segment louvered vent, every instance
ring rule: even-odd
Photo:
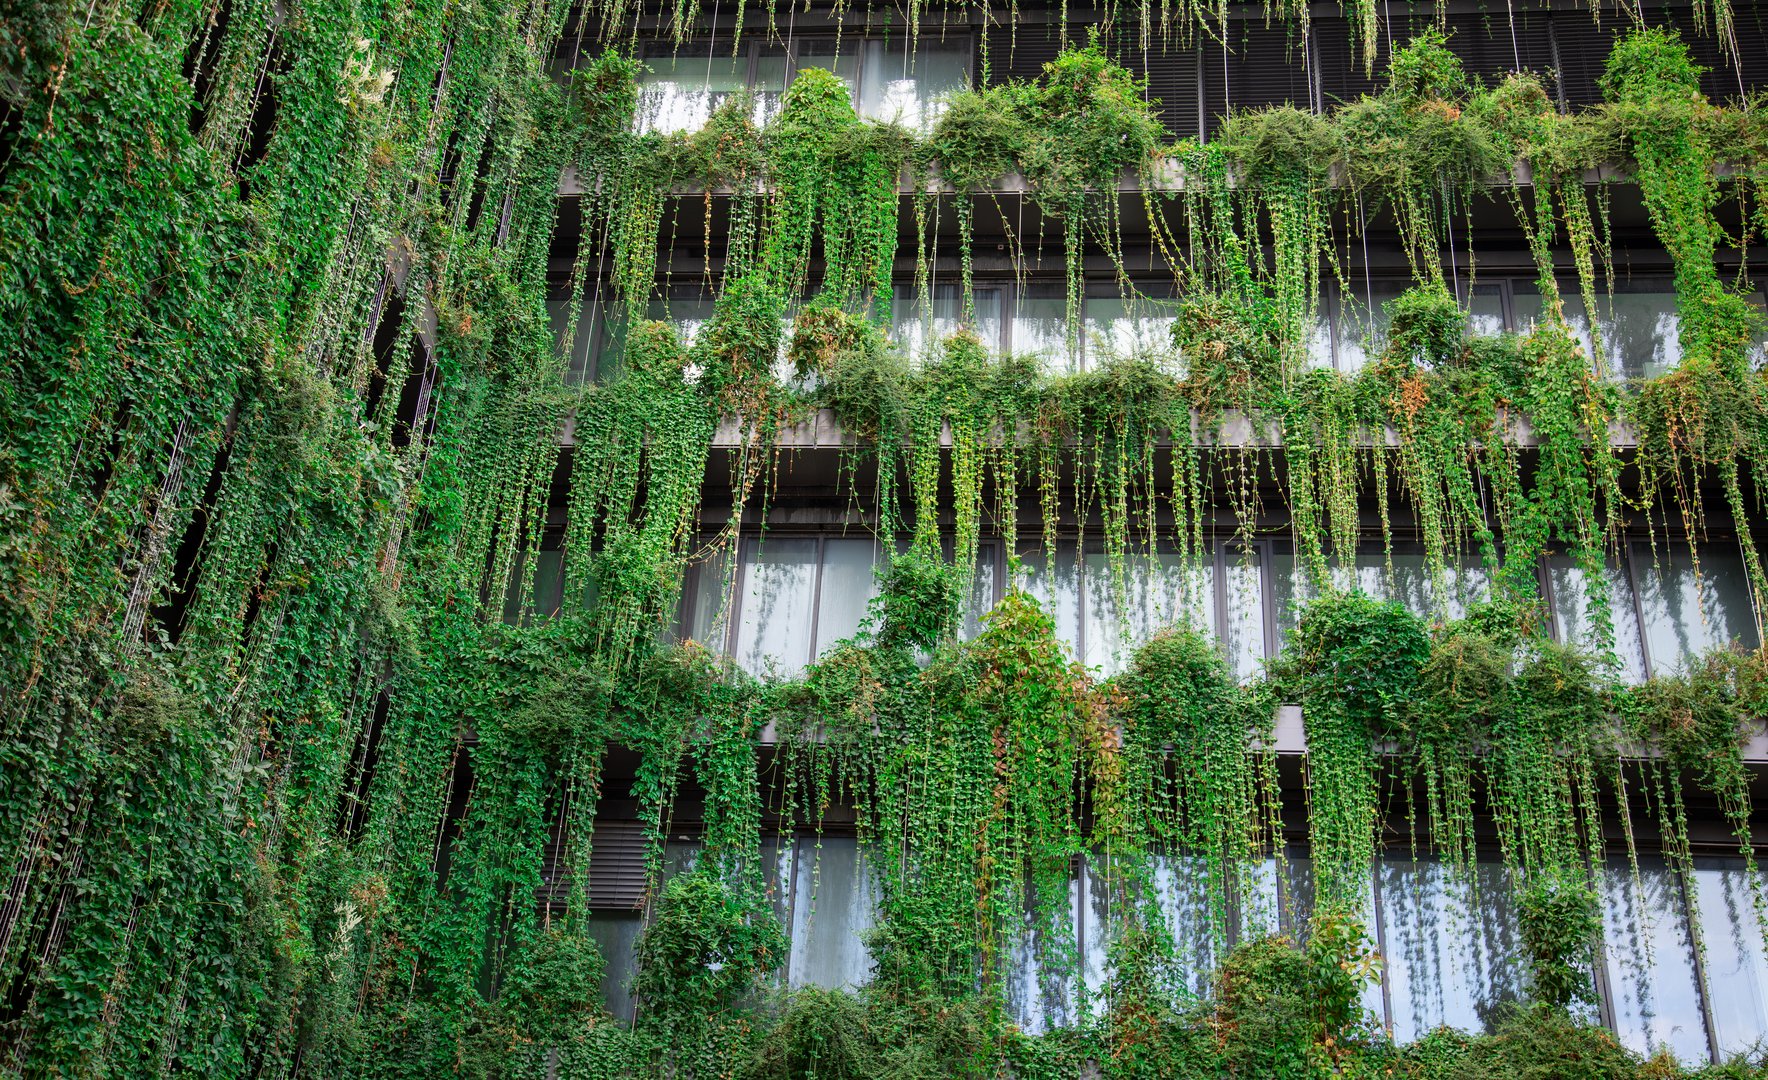
[[[1200,133],[1198,102],[1197,51],[1194,46],[1183,46],[1154,32],[1144,46],[1138,26],[1132,21],[1120,24],[1104,37],[1104,47],[1113,60],[1138,77],[1147,79],[1147,98],[1158,103],[1157,113],[1174,137],[1196,137]]]
[[[594,825],[587,890],[589,909],[607,911],[633,911],[641,907],[644,901],[646,881],[645,867],[646,837],[643,822],[622,820],[598,820]],[[563,908],[573,884],[563,848],[555,840],[547,843],[544,853],[542,899],[552,907]]]
[[[1274,20],[1268,28],[1261,20],[1230,22],[1226,42],[1209,42],[1200,49],[1206,135],[1213,136],[1231,111],[1252,110],[1287,104],[1309,110],[1314,101],[1311,85],[1313,66],[1310,50],[1298,24]]]
[[[1051,23],[1028,23],[1017,25],[999,25],[989,28],[986,35],[988,85],[999,85],[1014,79],[1027,81],[1039,77],[1045,64],[1055,59],[1061,50],[1057,26]],[[1084,33],[1077,39],[1072,29],[1069,36],[1070,43],[1085,42]]]
[[[1538,11],[1510,11],[1493,9],[1488,11],[1451,14],[1447,20],[1448,47],[1461,60],[1464,71],[1474,80],[1487,86],[1493,86],[1514,71],[1528,71],[1543,76],[1550,96],[1555,93],[1552,83],[1554,63],[1545,14]]]

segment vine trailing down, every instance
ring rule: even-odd
[[[801,72],[768,125],[738,96],[689,135],[638,134],[631,7],[595,4],[610,43],[561,86],[547,76],[568,5],[168,0],[142,9],[38,3],[0,27],[0,866],[0,1073],[7,1075],[699,1076],[1670,1077],[1588,1022],[1606,811],[1655,824],[1673,869],[1692,872],[1686,794],[1713,796],[1750,859],[1753,811],[1741,744],[1768,704],[1763,657],[1721,650],[1677,675],[1623,687],[1606,600],[1592,589],[1584,643],[1548,641],[1535,567],[1551,547],[1598,581],[1628,506],[1692,537],[1705,529],[1704,476],[1742,523],[1768,467],[1768,388],[1748,362],[1760,319],[1714,259],[1767,223],[1768,119],[1757,106],[1708,103],[1680,40],[1650,28],[1619,38],[1598,108],[1562,114],[1528,73],[1479,86],[1432,32],[1394,53],[1385,88],[1321,116],[1284,108],[1234,115],[1217,141],[1169,143],[1139,83],[1093,44],[1064,51],[1037,80],[956,94],[926,137],[861,120],[832,74]],[[1087,251],[1123,268],[1121,179],[1129,174],[1183,297],[1170,347],[1055,377],[962,331],[909,358],[884,331],[904,171],[913,178],[923,305],[929,300],[931,219],[956,196],[967,250],[973,204],[1014,171],[1063,237],[1071,327]],[[697,644],[659,645],[689,564],[722,565],[744,521],[765,520],[779,434],[819,407],[855,436],[844,478],[875,461],[878,534],[902,539],[865,627],[793,680],[756,680]],[[1203,589],[1110,680],[1071,663],[1049,613],[1019,586],[987,614],[965,611],[982,528],[1036,520],[1045,538],[1098,521],[1120,609],[1136,556],[1168,544],[1196,582],[1213,520],[1252,540],[1276,455],[1308,601],[1282,658],[1248,684],[1186,620]],[[1484,1038],[1443,1031],[1398,1048],[1360,1004],[1379,967],[1359,882],[1392,834],[1439,852],[1472,903],[1475,799],[1489,802],[1520,902],[1531,998]],[[870,983],[859,993],[779,988],[787,949],[763,872],[762,827],[816,830],[845,805],[881,879]],[[1554,252],[1569,246],[1586,311],[1609,284],[1605,192],[1583,178],[1601,164],[1622,165],[1675,265],[1683,362],[1640,387],[1618,388],[1584,350],[1557,290]],[[651,881],[629,1025],[608,1017],[585,889],[608,750],[632,750]],[[1375,362],[1355,379],[1307,368],[1306,341],[1351,208],[1398,222],[1414,272]],[[1475,337],[1442,271],[1477,201],[1506,200],[1536,254],[1544,316],[1528,336]],[[1300,703],[1308,730],[1306,834],[1317,875],[1312,918],[1283,938],[1246,888],[1285,841],[1274,709]],[[714,316],[691,340],[646,317],[664,228],[682,228],[690,190],[729,217]],[[1390,491],[1412,511],[1443,615],[1432,622],[1344,588],[1362,505],[1373,499],[1388,539]],[[597,382],[569,369],[583,314],[548,320],[547,267],[559,255],[620,346]],[[1111,913],[1109,955],[1095,978],[1078,980],[1069,888],[1082,859]],[[1010,1022],[1007,969],[1035,939],[1043,1004],[1076,1022],[1037,1036]],[[704,792],[704,848],[693,870],[664,880],[663,837],[686,784]],[[1177,865],[1202,882],[1210,972],[1159,896]],[[1491,601],[1451,621],[1442,584],[1464,554],[1493,570]],[[563,506],[563,613],[547,618],[537,580],[550,512]],[[702,483],[727,462],[735,512],[697,547]],[[1189,4],[1139,8],[1143,28],[1181,34],[1226,10]],[[1638,434],[1636,490],[1605,433],[1623,424]],[[1695,7],[1727,41],[1730,7]],[[1375,6],[1358,2],[1364,44],[1373,56]]]

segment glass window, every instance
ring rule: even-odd
[[[799,42],[796,47],[795,69],[816,68],[832,72],[848,86],[851,98],[857,99],[859,83],[860,50],[850,38],[843,46],[832,39],[813,39]]]
[[[1457,882],[1446,865],[1434,859],[1383,859],[1380,865],[1383,933],[1395,1041],[1409,1042],[1443,1024],[1474,1033],[1491,1032],[1497,1006],[1523,998],[1523,965],[1509,877],[1501,863],[1476,863],[1472,882]]]
[[[1611,860],[1601,885],[1608,987],[1618,1039],[1633,1050],[1647,1055],[1666,1047],[1684,1062],[1706,1061],[1709,1055],[1695,971],[1695,961],[1680,882],[1662,858],[1641,855],[1637,881],[1625,859]]]
[[[796,862],[789,967],[790,987],[854,988],[867,983],[871,976],[871,961],[861,936],[874,925],[878,889],[856,839],[836,837],[801,838]]]
[[[1701,654],[1737,641],[1752,649],[1759,643],[1748,578],[1740,552],[1713,546],[1700,546],[1698,575],[1693,554],[1686,546],[1659,545],[1654,559],[1651,546],[1642,542],[1633,544],[1634,567],[1643,622],[1646,650],[1653,674],[1670,673]]]
[[[1679,363],[1681,356],[1678,304],[1671,281],[1644,279],[1616,282],[1612,296],[1605,291],[1597,297],[1598,317],[1595,324],[1600,336],[1606,370],[1618,379],[1646,379],[1665,374]],[[1590,320],[1577,282],[1560,283],[1565,318],[1587,355],[1594,355]],[[1533,284],[1519,284],[1515,296],[1518,329],[1526,333],[1541,317],[1542,301]]]
[[[1498,284],[1474,285],[1468,298],[1468,325],[1470,333],[1479,336],[1495,336],[1506,330],[1503,300],[1503,287]]]
[[[861,116],[886,123],[897,123],[914,131],[928,132],[945,109],[945,97],[968,86],[969,48],[922,41],[912,54],[908,50],[912,35],[903,34],[894,40],[866,40],[855,108]]]
[[[733,93],[745,88],[748,82],[749,60],[746,52],[733,56],[706,44],[704,54],[690,55],[686,46],[680,51],[646,56],[644,70],[640,73],[637,125],[641,132],[672,133],[699,130],[717,107]]]
[[[1378,550],[1367,550],[1356,555],[1355,586],[1371,596],[1399,602],[1415,614],[1427,620],[1435,618],[1456,619],[1464,615],[1468,606],[1486,598],[1490,579],[1477,558],[1465,557],[1444,567],[1441,582],[1434,581],[1425,555],[1419,552],[1395,552],[1388,556]]]
[[[684,572],[682,624],[683,636],[698,642],[719,653],[725,652],[729,611],[730,589],[733,583],[728,579],[729,549],[721,546],[710,549],[701,560],[690,563]]]
[[[1124,559],[1122,582],[1118,582],[1105,552],[1087,553],[1084,564],[1085,605],[1083,662],[1107,675],[1116,673],[1131,660],[1136,649],[1162,627],[1183,623],[1205,633],[1213,632],[1213,564],[1192,564],[1176,553],[1158,551],[1152,556],[1129,554]]]
[[[1177,302],[1169,298],[1138,295],[1124,296],[1114,285],[1089,289],[1085,304],[1085,344],[1087,363],[1095,366],[1106,357],[1168,352],[1172,349],[1172,328],[1176,320]]]
[[[1605,579],[1612,636],[1605,641],[1592,616],[1590,595],[1586,588],[1586,574],[1569,555],[1553,554],[1548,557],[1549,584],[1552,595],[1555,630],[1558,640],[1602,654],[1612,647],[1620,664],[1620,674],[1626,682],[1635,684],[1644,680],[1645,672],[1642,639],[1631,586],[1623,566],[1612,561],[1608,563]]]
[[[1075,547],[1073,541],[1057,541],[1052,567],[1043,546],[1022,547],[1020,555],[1021,584],[1024,590],[1037,599],[1054,621],[1057,638],[1066,645],[1070,657],[1079,657],[1080,627],[1080,588]]]
[[[960,285],[934,285],[931,290],[932,311],[930,319],[920,304],[917,289],[910,285],[897,285],[893,317],[893,335],[911,357],[921,357],[947,338],[964,327],[962,294]],[[974,318],[972,328],[991,354],[1001,347],[1001,294],[999,288],[975,287],[972,291]]]
[[[1315,886],[1311,857],[1291,853],[1284,859],[1281,868],[1284,882],[1286,905],[1281,913],[1284,932],[1300,946],[1305,947],[1310,935],[1309,923],[1314,912]],[[1372,867],[1358,914],[1363,921],[1367,940],[1371,947],[1376,947],[1379,940],[1375,914],[1375,878]],[[1385,1011],[1381,979],[1363,984],[1360,1000],[1362,1007],[1377,1018],[1383,1018]]]
[[[715,309],[715,299],[699,289],[671,290],[671,295],[665,299],[654,299],[648,304],[646,318],[655,321],[666,321],[673,325],[683,346],[691,345],[699,332],[712,319]]]
[[[1154,896],[1175,949],[1175,958],[1186,987],[1201,996],[1207,993],[1215,969],[1222,959],[1218,951],[1218,934],[1213,922],[1207,878],[1207,860],[1200,856],[1184,854],[1152,856],[1152,887]]]
[[[1036,1036],[1054,1027],[1069,1026],[1078,1020],[1078,988],[1075,976],[1077,955],[1069,955],[1069,950],[1078,950],[1084,886],[1080,874],[1070,877],[1066,920],[1053,927],[1038,918],[1035,887],[1028,881],[1021,923],[1007,950],[1006,1008],[1021,1030]]]
[[[1072,351],[1067,336],[1065,285],[1059,283],[1038,282],[1019,287],[1012,328],[1012,350],[1019,355],[1039,357],[1044,371],[1052,373],[1075,370],[1080,366],[1078,342]]]
[[[810,658],[815,580],[819,545],[815,539],[766,537],[746,545],[737,628],[736,659],[745,669],[758,673],[771,670],[785,678],[799,675]]]
[[[998,595],[996,546],[991,544],[978,545],[978,553],[960,631],[963,640],[974,640],[983,631],[982,617],[994,608]]]
[[[1694,878],[1711,1012],[1720,1053],[1727,1056],[1754,1050],[1768,1029],[1768,957],[1764,950],[1764,929],[1756,911],[1756,899],[1743,858],[1704,858],[1695,860]]]
[[[543,550],[537,553],[531,580],[528,575],[529,552],[520,550],[515,557],[510,580],[506,590],[503,614],[503,622],[514,625],[557,616],[562,600],[562,549]],[[531,596],[527,590],[531,584],[533,591]]]
[[[1271,554],[1271,610],[1275,625],[1276,647],[1281,654],[1289,634],[1297,625],[1302,607],[1313,597],[1313,591],[1308,581],[1306,569],[1298,563],[1294,552],[1278,549]]]
[[[637,947],[642,927],[642,919],[638,912],[596,912],[588,915],[588,935],[597,946],[605,965],[600,987],[601,999],[608,1010],[617,1020],[632,1021],[634,1013],[631,983],[637,971]]]
[[[1259,675],[1266,655],[1265,631],[1264,576],[1258,560],[1258,548],[1247,548],[1243,551],[1230,547],[1225,552],[1226,609],[1223,614],[1224,645],[1231,669],[1241,681],[1249,681]]]
[[[1384,342],[1389,322],[1387,303],[1396,298],[1411,285],[1410,280],[1374,279],[1354,282],[1348,290],[1336,290],[1335,328],[1338,370],[1347,374],[1358,371],[1377,356]]]
[[[870,602],[879,590],[876,569],[879,557],[879,543],[872,537],[833,537],[824,540],[818,601],[816,639],[818,656],[826,653],[840,641],[855,636],[865,620]]]

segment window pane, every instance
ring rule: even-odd
[[[1078,350],[1071,354],[1067,337],[1065,288],[1060,284],[1035,283],[1023,286],[1018,291],[1018,298],[1012,329],[1012,349],[1016,354],[1041,358],[1043,370],[1053,373],[1072,370],[1079,366]]]
[[[780,47],[762,47],[755,61],[755,75],[752,91],[754,95],[756,108],[756,123],[764,125],[778,115],[789,72],[789,61],[784,49]]]
[[[1708,858],[1695,861],[1694,879],[1713,1019],[1721,1055],[1750,1052],[1768,1031],[1768,958],[1764,952],[1763,930],[1755,908],[1755,898],[1742,858]]]
[[[691,56],[679,53],[675,55],[650,56],[645,59],[646,70],[640,75],[637,119],[639,131],[668,133],[697,130],[704,125],[714,109],[730,94],[745,87],[749,60],[744,56],[714,55]]]
[[[1639,856],[1639,879],[1636,883],[1625,859],[1611,860],[1602,882],[1606,966],[1617,1035],[1622,1043],[1645,1055],[1665,1046],[1684,1062],[1706,1061],[1708,1051],[1695,972],[1693,948],[1686,922],[1680,883],[1661,857]]]
[[[771,668],[783,677],[797,676],[809,659],[812,608],[817,552],[816,540],[767,538],[747,545],[736,646],[736,660],[749,671],[760,674]]]
[[[1568,555],[1553,554],[1547,561],[1558,639],[1598,653],[1607,651],[1611,643],[1602,639],[1591,617],[1585,573]],[[1630,586],[1623,568],[1610,561],[1606,573],[1609,613],[1612,625],[1612,645],[1621,665],[1621,673],[1626,682],[1635,684],[1643,680],[1645,669],[1641,635]]]
[[[1056,545],[1054,568],[1049,566],[1044,549],[1040,547],[1022,548],[1020,559],[1022,588],[1039,601],[1045,612],[1054,619],[1056,636],[1066,646],[1069,657],[1079,656],[1080,594],[1074,542],[1060,540]]]
[[[960,285],[933,285],[931,320],[921,306],[914,286],[896,286],[893,334],[904,350],[913,358],[928,355],[949,336],[964,328],[962,293]],[[974,288],[972,292],[974,317],[972,328],[990,353],[999,350],[1001,337],[1001,293],[997,288]]]
[[[832,39],[799,42],[797,46],[796,68],[800,70],[814,68],[830,71],[848,85],[851,99],[856,100],[859,77],[858,47],[851,38],[841,47]]]
[[[1272,615],[1275,621],[1277,650],[1281,654],[1288,636],[1297,624],[1301,610],[1314,595],[1305,571],[1292,552],[1277,550],[1271,556]]]
[[[1468,301],[1469,317],[1468,324],[1470,333],[1481,336],[1494,336],[1505,331],[1502,288],[1497,284],[1474,286]]]
[[[1282,914],[1283,931],[1300,947],[1305,947],[1310,936],[1309,923],[1314,912],[1315,886],[1311,857],[1291,854],[1284,861],[1282,869],[1287,891],[1287,903]],[[1363,920],[1367,940],[1372,948],[1378,940],[1375,919],[1375,877],[1371,871],[1357,916]],[[1381,979],[1363,984],[1359,1004],[1378,1019],[1384,1016],[1384,1008]]]
[[[862,116],[885,123],[899,123],[913,131],[928,132],[944,109],[944,96],[965,88],[968,80],[969,49],[946,46],[923,46],[910,55],[905,52],[911,35],[902,35],[892,40],[869,40],[864,43],[866,60],[861,76],[857,107]]]
[[[1007,1010],[1022,1030],[1035,1036],[1055,1027],[1072,1025],[1079,1018],[1074,958],[1065,953],[1078,947],[1078,928],[1083,900],[1083,886],[1079,877],[1070,877],[1066,923],[1053,927],[1042,922],[1037,915],[1037,901],[1033,887],[1028,881],[1021,925],[1008,948],[1006,986]]]
[[[695,294],[673,295],[667,299],[653,299],[647,307],[647,318],[656,321],[666,321],[673,325],[683,346],[691,345],[701,328],[712,319],[716,303],[711,297]]]
[[[1401,294],[1412,282],[1376,279],[1352,282],[1348,292],[1339,290],[1335,324],[1339,370],[1347,374],[1357,371],[1375,358],[1384,342],[1389,321],[1386,304]]]
[[[517,553],[506,590],[502,620],[509,624],[525,624],[557,615],[560,606],[562,586],[562,550],[541,550],[533,562],[532,576],[529,572],[530,553],[525,550]]]
[[[1441,582],[1435,582],[1424,554],[1395,552],[1389,557],[1379,551],[1359,552],[1356,559],[1355,580],[1357,587],[1373,597],[1399,602],[1415,614],[1427,620],[1436,618],[1455,619],[1463,616],[1468,605],[1484,599],[1488,591],[1488,575],[1477,559],[1466,557],[1444,568]]]
[[[1085,304],[1085,346],[1088,365],[1095,366],[1108,357],[1170,351],[1172,344],[1172,328],[1176,318],[1177,303],[1172,300],[1141,296],[1124,297],[1115,293],[1104,295],[1088,295]]]
[[[1609,370],[1629,379],[1651,378],[1669,372],[1680,360],[1679,319],[1674,291],[1666,288],[1661,291],[1617,292],[1609,302],[1610,312],[1600,325]]]
[[[960,631],[963,640],[973,640],[982,632],[982,617],[994,607],[998,593],[997,578],[996,547],[990,543],[978,546],[977,560],[972,576],[970,591]]]
[[[878,542],[872,538],[846,537],[825,539],[817,621],[817,654],[825,653],[839,642],[857,633],[867,614],[867,604],[879,592],[875,569],[878,558]]]
[[[1226,610],[1223,617],[1224,645],[1231,669],[1241,681],[1251,680],[1260,673],[1265,655],[1265,620],[1263,575],[1256,547],[1242,552],[1229,548],[1226,553]]]
[[[1586,357],[1594,357],[1590,324],[1578,287],[1574,281],[1567,289],[1565,282],[1561,284],[1562,311],[1566,322]],[[1543,306],[1541,298],[1533,283],[1518,283],[1513,299],[1517,321],[1517,332],[1524,334],[1531,333],[1542,316]],[[1615,370],[1613,357],[1609,356],[1609,370]]]
[[[1136,648],[1163,627],[1182,623],[1204,633],[1213,634],[1213,564],[1191,565],[1179,554],[1160,552],[1152,557],[1128,555],[1124,559],[1121,608],[1118,586],[1106,554],[1090,552],[1085,559],[1085,614],[1084,662],[1108,675],[1116,672],[1129,662]]]
[[[634,1016],[631,982],[637,970],[637,943],[642,927],[640,914],[593,912],[588,917],[588,934],[597,946],[605,965],[600,987],[601,999],[615,1019],[630,1021]]]
[[[796,868],[789,967],[791,987],[816,986],[827,988],[858,987],[871,980],[871,962],[861,936],[873,925],[877,900],[876,885],[854,838],[824,837],[820,841],[807,838],[800,841]]]
[[[726,628],[729,624],[727,607],[731,582],[725,577],[730,555],[726,547],[715,548],[705,559],[688,567],[684,581],[687,605],[684,630],[685,637],[705,645],[715,653],[723,653],[727,646]]]
[[[1175,959],[1186,987],[1201,996],[1207,993],[1214,970],[1220,962],[1207,885],[1207,861],[1200,856],[1181,854],[1153,856],[1152,861],[1152,885],[1156,900],[1175,949]]]
[[[1491,1031],[1497,1006],[1522,999],[1523,969],[1509,877],[1500,863],[1476,863],[1473,900],[1467,882],[1455,882],[1447,866],[1436,860],[1383,859],[1380,882],[1385,953],[1396,1042],[1412,1041],[1441,1024],[1476,1033]]]
[[[1647,651],[1653,673],[1668,674],[1703,653],[1735,641],[1754,649],[1758,641],[1748,581],[1740,553],[1702,545],[1697,577],[1693,555],[1685,545],[1676,550],[1659,544],[1655,566],[1650,545],[1635,543],[1634,560]]]

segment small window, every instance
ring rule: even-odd
[[[1601,882],[1606,970],[1616,1035],[1627,1047],[1647,1056],[1665,1048],[1685,1063],[1706,1062],[1709,1058],[1694,951],[1681,884],[1676,873],[1659,857],[1640,855],[1637,880],[1626,858],[1611,859]]]
[[[1054,374],[1075,370],[1080,367],[1079,338],[1070,343],[1068,335],[1066,289],[1062,283],[1036,282],[1021,286],[1017,291],[1017,300],[1011,330],[1011,346],[1015,354],[1038,358],[1044,371]]]
[[[1764,950],[1764,933],[1755,908],[1756,892],[1750,880],[1751,871],[1742,858],[1701,858],[1694,861],[1693,884],[1698,907],[1707,983],[1715,992],[1708,996],[1720,1055],[1727,1056],[1754,1051],[1768,1027],[1768,956]]]
[[[880,888],[856,839],[838,837],[800,838],[794,876],[788,985],[793,988],[813,986],[835,989],[860,987],[871,980],[872,962],[862,937],[875,923]]]
[[[1644,542],[1633,543],[1634,572],[1644,630],[1645,649],[1652,674],[1662,675],[1677,671],[1704,653],[1736,643],[1754,649],[1759,641],[1750,586],[1741,553],[1734,548],[1700,545],[1698,571],[1694,552],[1684,544],[1671,548],[1659,543],[1655,556],[1651,545]]]
[[[1338,369],[1345,374],[1354,374],[1376,358],[1385,343],[1390,319],[1387,305],[1413,284],[1410,280],[1376,278],[1352,282],[1349,291],[1335,290],[1334,326]]]
[[[920,302],[917,289],[912,285],[898,285],[895,290],[896,301],[893,310],[893,334],[905,352],[916,358],[927,358],[947,338],[965,327],[962,292],[959,284],[933,285],[931,291],[931,312],[924,310]],[[1001,290],[995,287],[977,286],[972,289],[973,320],[968,324],[991,354],[999,351],[1001,340]]]
[[[1472,882],[1457,881],[1448,866],[1435,858],[1405,859],[1383,858],[1379,866],[1383,939],[1395,1042],[1409,1042],[1444,1024],[1468,1032],[1490,1033],[1503,1005],[1524,999],[1522,954],[1509,874],[1500,862],[1476,862]]]
[[[1087,366],[1099,366],[1107,357],[1170,353],[1172,349],[1172,329],[1176,320],[1178,304],[1166,291],[1154,286],[1148,293],[1134,292],[1127,295],[1116,286],[1107,284],[1090,286],[1085,301],[1085,345]]]
[[[636,121],[640,132],[676,133],[700,130],[723,101],[749,86],[750,61],[747,49],[732,56],[727,47],[720,49],[713,43],[673,47],[661,43],[648,50],[644,59],[645,69],[639,77],[639,96]]]
[[[872,39],[864,41],[864,61],[860,72],[856,108],[860,115],[875,121],[899,124],[916,132],[929,132],[944,110],[946,97],[968,87],[970,55],[967,45],[959,47],[923,39],[912,53],[907,49],[913,35],[904,34],[891,41]]]
[[[1619,674],[1629,685],[1642,682],[1646,674],[1641,632],[1632,589],[1624,564],[1610,561],[1605,571],[1606,598],[1611,635],[1602,634],[1596,620],[1600,613],[1588,588],[1586,572],[1568,555],[1555,553],[1548,556],[1547,568],[1557,640],[1601,655],[1612,650],[1620,667]]]
[[[1177,552],[1158,551],[1151,555],[1128,554],[1124,557],[1123,580],[1118,582],[1105,552],[1089,552],[1083,565],[1085,606],[1083,662],[1107,675],[1116,674],[1132,661],[1136,650],[1159,630],[1170,625],[1187,625],[1203,634],[1213,634],[1214,593],[1214,565],[1209,561],[1189,560]]]

